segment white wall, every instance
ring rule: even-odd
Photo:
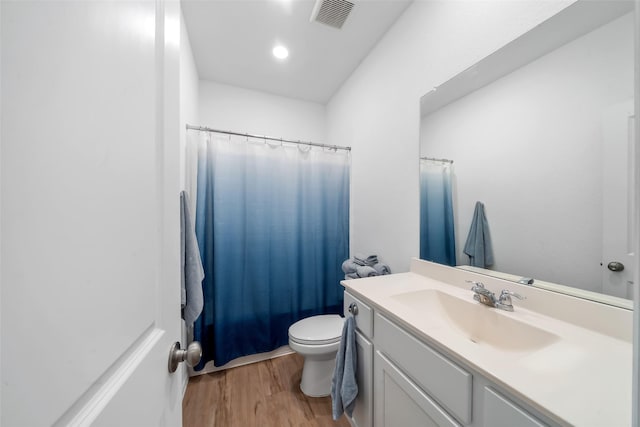
[[[425,92],[447,80],[569,5],[573,0],[544,2],[523,0],[516,2],[455,1],[416,1],[410,6],[329,102],[327,109],[328,139],[330,144],[352,145],[351,253],[376,253],[389,263],[393,272],[408,271],[410,257],[419,255],[418,159],[419,155],[419,99]]]
[[[199,93],[199,77],[189,38],[183,16],[181,15],[180,61],[180,124],[181,128],[180,145],[180,151],[181,157],[180,162],[181,188],[186,189],[185,176],[185,151],[187,136],[185,125],[190,124],[197,125],[199,121],[198,105]],[[192,198],[196,195],[190,195]]]
[[[325,142],[325,107],[321,104],[273,95],[262,92],[201,80],[199,96],[199,109],[200,125],[223,130],[279,137],[287,139],[317,142]]]
[[[180,54],[180,189],[189,190],[186,177],[186,149],[187,139],[186,124],[198,124],[198,101],[199,79],[198,73],[193,55],[189,38],[183,16],[181,15]],[[181,344],[184,348],[189,343],[191,338],[188,334],[184,319],[181,322]],[[178,373],[183,379],[184,385],[182,390],[186,390],[186,385],[188,381],[188,371],[185,363],[179,364]],[[195,195],[189,194],[195,203]],[[195,215],[195,209],[192,209],[192,215]]]
[[[468,264],[468,258],[463,252],[476,200],[484,202],[492,237],[495,259],[493,269],[601,292],[602,260],[603,188],[602,114],[607,107],[633,98],[633,14],[630,13],[568,44],[499,80],[423,118],[421,129],[421,154],[427,156],[454,159],[455,182],[454,203],[458,264]]]

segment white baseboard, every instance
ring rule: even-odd
[[[195,371],[191,368],[189,368],[189,376],[196,376],[215,372],[241,366],[249,364],[263,361],[275,358],[294,353],[288,345],[286,345],[270,352],[256,354],[242,357],[235,359],[224,365],[219,367],[214,366],[213,361],[209,361],[201,371]]]

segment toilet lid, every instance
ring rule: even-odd
[[[344,319],[338,315],[319,315],[306,318],[299,321],[290,326],[289,331],[289,338],[301,344],[316,345],[327,344],[339,341],[341,338],[344,321]]]

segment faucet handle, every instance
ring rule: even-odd
[[[474,286],[470,289],[475,291],[476,289],[480,288],[484,289],[485,287],[483,283],[475,281],[469,280],[465,280],[465,282],[470,283]]]
[[[517,298],[521,300],[526,299],[526,297],[512,291],[506,289],[501,291],[501,293],[497,303],[495,304],[496,308],[508,311],[514,311],[511,298],[512,296]]]
[[[510,300],[510,297],[515,297],[521,300],[527,299],[526,298],[526,296],[521,295],[512,291],[508,290],[504,289],[506,290],[502,290],[499,299],[501,301],[506,300],[504,301]]]

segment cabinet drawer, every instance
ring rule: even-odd
[[[432,399],[417,386],[390,361],[379,352],[376,352],[375,359],[376,403],[375,408],[376,412],[375,425],[383,427],[410,426],[433,427],[461,427],[456,421]]]
[[[469,424],[471,420],[472,396],[472,375],[400,328],[377,312],[375,316],[376,346],[387,355],[415,382],[454,416],[464,424]]]
[[[373,337],[373,312],[371,308],[346,291],[344,293],[344,316],[353,316],[358,330],[366,337],[370,339]],[[355,315],[349,312],[349,308],[352,303],[357,306],[357,314]]]
[[[484,392],[484,425],[494,427],[511,427],[515,426],[522,427],[546,427],[543,423],[489,387],[485,387]]]

